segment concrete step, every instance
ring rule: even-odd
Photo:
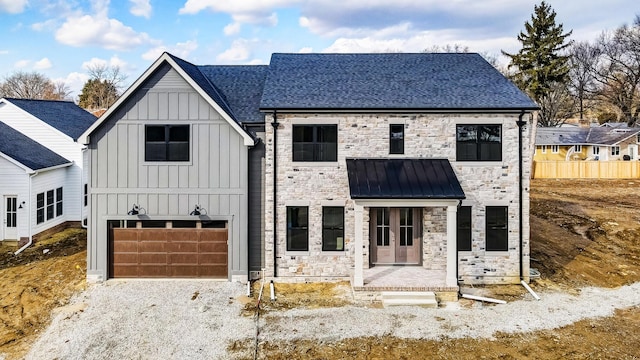
[[[438,303],[434,292],[418,291],[392,291],[388,292],[381,292],[383,307],[394,306],[418,306],[430,308],[438,308]]]

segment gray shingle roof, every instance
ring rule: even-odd
[[[265,80],[268,68],[266,65],[249,65],[247,66],[198,66],[201,73],[210,80],[215,87],[222,95],[228,105],[233,111],[237,117],[236,121],[245,122],[264,122],[264,114],[259,111],[259,107]]]
[[[349,183],[350,194],[352,199],[464,199],[465,195],[448,159],[347,159],[346,161]]]
[[[42,145],[2,122],[0,122],[0,151],[6,155],[27,167],[33,170],[38,170],[64,164],[71,162]]]
[[[225,99],[206,76],[200,71],[199,67],[186,61],[167,53],[176,63],[182,70],[186,72],[193,81],[197,83],[208,96],[212,99],[230,116],[237,122],[239,121],[235,113]]]
[[[538,109],[537,105],[479,55],[470,53],[438,54],[422,53],[416,54],[391,53],[387,54],[273,54],[271,60],[261,103],[261,110],[278,109],[383,109],[387,110],[444,109],[472,110],[487,109]]]
[[[619,128],[605,127],[575,128],[557,128],[540,128],[536,129],[536,145],[614,145],[630,137],[640,133],[640,128]]]
[[[67,101],[39,100],[5,98],[11,103],[67,135],[75,140],[98,119],[95,116],[71,102]]]

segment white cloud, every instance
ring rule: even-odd
[[[224,27],[224,34],[228,36],[234,35],[239,33],[241,29],[241,23],[237,22],[233,22],[235,23],[228,24],[228,25]]]
[[[275,26],[278,20],[277,15],[273,10],[279,8],[286,8],[300,2],[300,0],[242,0],[230,1],[208,0],[188,0],[185,4],[179,11],[180,14],[196,14],[207,9],[214,12],[226,13],[230,15],[235,22],[269,26]]]
[[[4,12],[13,14],[22,13],[25,9],[28,4],[28,0],[0,0],[0,12]]]
[[[130,0],[130,1],[132,5],[130,10],[133,15],[138,16],[144,17],[148,19],[151,15],[152,11],[152,7],[150,3],[150,0]]]
[[[77,72],[73,72],[68,74],[65,78],[61,78],[51,79],[55,83],[62,82],[68,87],[71,93],[70,96],[75,99],[80,94],[82,89],[84,85],[89,79],[89,75],[87,74]]]
[[[76,47],[89,46],[98,46],[112,50],[129,50],[152,41],[146,33],[138,33],[130,27],[125,25],[118,20],[109,18],[107,13],[108,1],[104,2],[97,1],[93,3],[96,15],[87,15],[77,14],[67,17],[66,21],[56,32],[55,37],[60,43]]]
[[[151,49],[143,54],[142,58],[146,60],[152,61],[156,59],[164,52],[168,52],[176,56],[181,58],[185,58],[189,57],[190,53],[194,51],[198,48],[198,43],[194,40],[190,40],[185,42],[179,43],[173,46],[169,46],[161,45]]]
[[[221,63],[246,63],[252,55],[252,48],[256,45],[260,43],[258,40],[238,39],[233,41],[230,48],[226,50],[222,53],[217,56],[217,61]]]
[[[14,64],[14,68],[21,69],[27,68],[31,63],[31,61],[27,60],[20,60],[15,63]]]
[[[121,72],[127,72],[131,70],[129,64],[121,59],[117,56],[113,56],[108,60],[97,58],[93,58],[88,61],[82,62],[82,69],[88,70],[94,67],[115,67],[119,68]]]
[[[34,67],[35,70],[44,70],[49,69],[53,66],[52,65],[51,61],[47,58],[44,58],[40,60],[35,62]]]
[[[55,19],[50,19],[42,22],[31,24],[31,29],[35,31],[51,31],[51,32],[55,31],[56,27],[57,27],[58,23]]]
[[[313,48],[311,47],[304,47],[300,49],[299,49],[298,53],[311,53],[313,52]]]

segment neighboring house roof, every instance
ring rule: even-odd
[[[268,69],[267,65],[226,66],[222,65],[210,66],[198,66],[200,72],[210,80],[223,96],[228,106],[232,109],[237,121],[244,122],[264,122],[264,114],[259,109],[264,85]]]
[[[565,128],[555,128],[540,128],[536,129],[536,145],[615,145],[627,139],[640,133],[640,128],[616,127]]]
[[[39,170],[67,164],[71,164],[71,162],[37,142],[2,122],[0,122],[0,152],[31,170]]]
[[[465,195],[449,161],[445,159],[347,159],[346,161],[351,199],[464,199]]]
[[[69,101],[41,100],[26,99],[4,98],[9,102],[35,117],[67,135],[75,141],[87,129],[98,119],[94,115],[81,108],[74,103]]]
[[[281,54],[277,53],[272,55],[261,103],[261,110],[286,109],[313,110],[332,109],[377,110],[535,110],[539,108],[535,103],[478,54],[468,53],[418,53],[414,54],[398,53],[372,54]]]

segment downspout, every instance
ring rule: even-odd
[[[14,253],[14,255],[18,255],[33,243],[32,226],[32,182],[33,177],[37,175],[38,171],[33,173],[29,174],[29,178],[28,199],[29,199],[27,207],[28,213],[28,242]]]
[[[275,109],[273,112],[273,122],[270,124],[272,125],[274,134],[273,139],[273,206],[273,267],[274,265],[273,278],[277,277],[277,129],[279,125],[277,121],[277,113]]]
[[[523,259],[523,214],[523,189],[522,185],[523,173],[523,137],[522,133],[523,127],[527,122],[522,120],[525,113],[524,110],[520,113],[517,123],[518,129],[519,131],[518,136],[519,148],[518,146],[519,162],[519,268],[520,280],[523,281],[524,280]]]
[[[81,151],[82,157],[81,162],[82,160],[82,168],[80,177],[81,181],[80,188],[81,186],[80,194],[82,194],[80,201],[80,220],[81,228],[88,229],[88,222],[89,210],[87,207],[87,224],[85,224],[83,216],[84,215],[85,205],[84,198],[89,196],[88,191],[88,180],[89,174],[87,171],[87,179],[84,178],[85,170],[90,171],[87,169],[85,169],[85,164],[89,168],[87,160],[86,164],[84,160],[88,152],[88,147],[84,146]],[[87,192],[85,196],[85,184],[87,184]]]

